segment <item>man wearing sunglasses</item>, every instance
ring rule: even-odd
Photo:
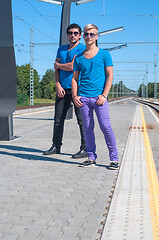
[[[59,154],[61,150],[65,118],[72,101],[71,82],[73,74],[73,64],[75,56],[85,50],[85,46],[79,42],[81,37],[81,29],[79,25],[75,24],[70,24],[67,29],[67,36],[70,44],[59,47],[57,54],[56,60],[54,64],[57,94],[55,104],[55,112],[54,121],[53,134],[52,145],[49,150],[44,152],[44,155]],[[81,142],[80,151],[71,156],[74,158],[82,158],[87,156],[86,147],[84,136],[84,132],[82,118],[79,108],[74,104],[75,113],[77,118],[77,121],[79,126],[81,138]]]
[[[94,132],[94,122],[93,111],[95,110],[97,116],[101,131],[103,132],[107,146],[109,151],[110,163],[110,169],[118,169],[118,152],[116,146],[116,142],[114,134],[110,124],[109,113],[107,98],[109,92],[112,84],[113,76],[113,65],[111,57],[109,52],[105,50],[101,49],[96,46],[96,41],[98,38],[98,27],[92,24],[85,25],[83,36],[86,44],[86,50],[82,53],[76,56],[74,63],[72,85],[72,92],[73,100],[77,107],[80,107],[84,125],[84,131],[86,143],[86,147],[88,155],[88,159],[87,159],[79,166],[86,167],[95,165],[97,156],[96,151],[95,139]],[[80,76],[80,80],[79,93],[78,90],[78,86],[79,74]]]

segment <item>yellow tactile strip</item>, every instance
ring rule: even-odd
[[[109,210],[101,240],[112,240],[116,239],[121,240],[153,240],[152,225],[150,209],[149,205],[149,201],[148,182],[145,151],[144,135],[143,133],[144,129],[142,123],[142,119],[140,105],[137,105],[129,135],[121,165],[115,189]]]
[[[146,123],[145,120],[142,105],[141,107],[142,121],[144,138],[146,158],[146,162],[148,179],[149,200],[150,204],[150,210],[152,222],[153,235],[153,239],[155,240],[159,240],[159,183],[157,175],[152,152],[150,143],[147,131]]]

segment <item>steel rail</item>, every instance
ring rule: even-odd
[[[159,103],[155,103],[148,100],[145,100],[137,98],[138,99],[134,99],[134,101],[141,103],[148,106],[152,108],[158,113],[159,113]]]

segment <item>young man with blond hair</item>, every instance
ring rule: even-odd
[[[88,154],[88,158],[79,166],[88,167],[96,164],[96,157],[97,159],[96,148],[94,130],[94,122],[93,111],[95,110],[97,116],[101,131],[103,132],[107,146],[109,150],[110,164],[110,169],[118,169],[118,152],[116,146],[116,142],[113,130],[110,123],[109,112],[107,97],[111,87],[113,78],[113,65],[110,53],[108,51],[101,49],[96,46],[96,41],[98,38],[98,27],[93,24],[89,24],[84,27],[84,32],[83,36],[86,44],[86,50],[82,53],[76,56],[74,63],[72,83],[72,92],[73,100],[76,106],[80,108],[82,116],[84,127],[84,133],[86,144],[86,149]],[[79,77],[80,75],[80,86],[78,86]]]

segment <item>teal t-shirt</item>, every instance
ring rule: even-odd
[[[68,46],[70,45],[64,45],[58,48],[57,54],[56,58],[60,58],[60,62],[63,64],[67,63],[72,62],[73,59],[75,55],[77,55],[81,53],[85,50],[85,45],[79,43],[75,48],[68,50]],[[73,75],[73,71],[65,71],[60,69],[60,80],[61,86],[65,89],[71,89],[71,83]]]
[[[110,54],[107,50],[99,49],[98,53],[92,58],[90,59],[86,59],[82,53],[76,56],[74,63],[73,71],[80,71],[80,83],[78,95],[88,97],[97,97],[97,96],[102,94],[105,87],[106,81],[107,80],[106,75],[105,68],[109,66],[113,66],[112,59]]]

